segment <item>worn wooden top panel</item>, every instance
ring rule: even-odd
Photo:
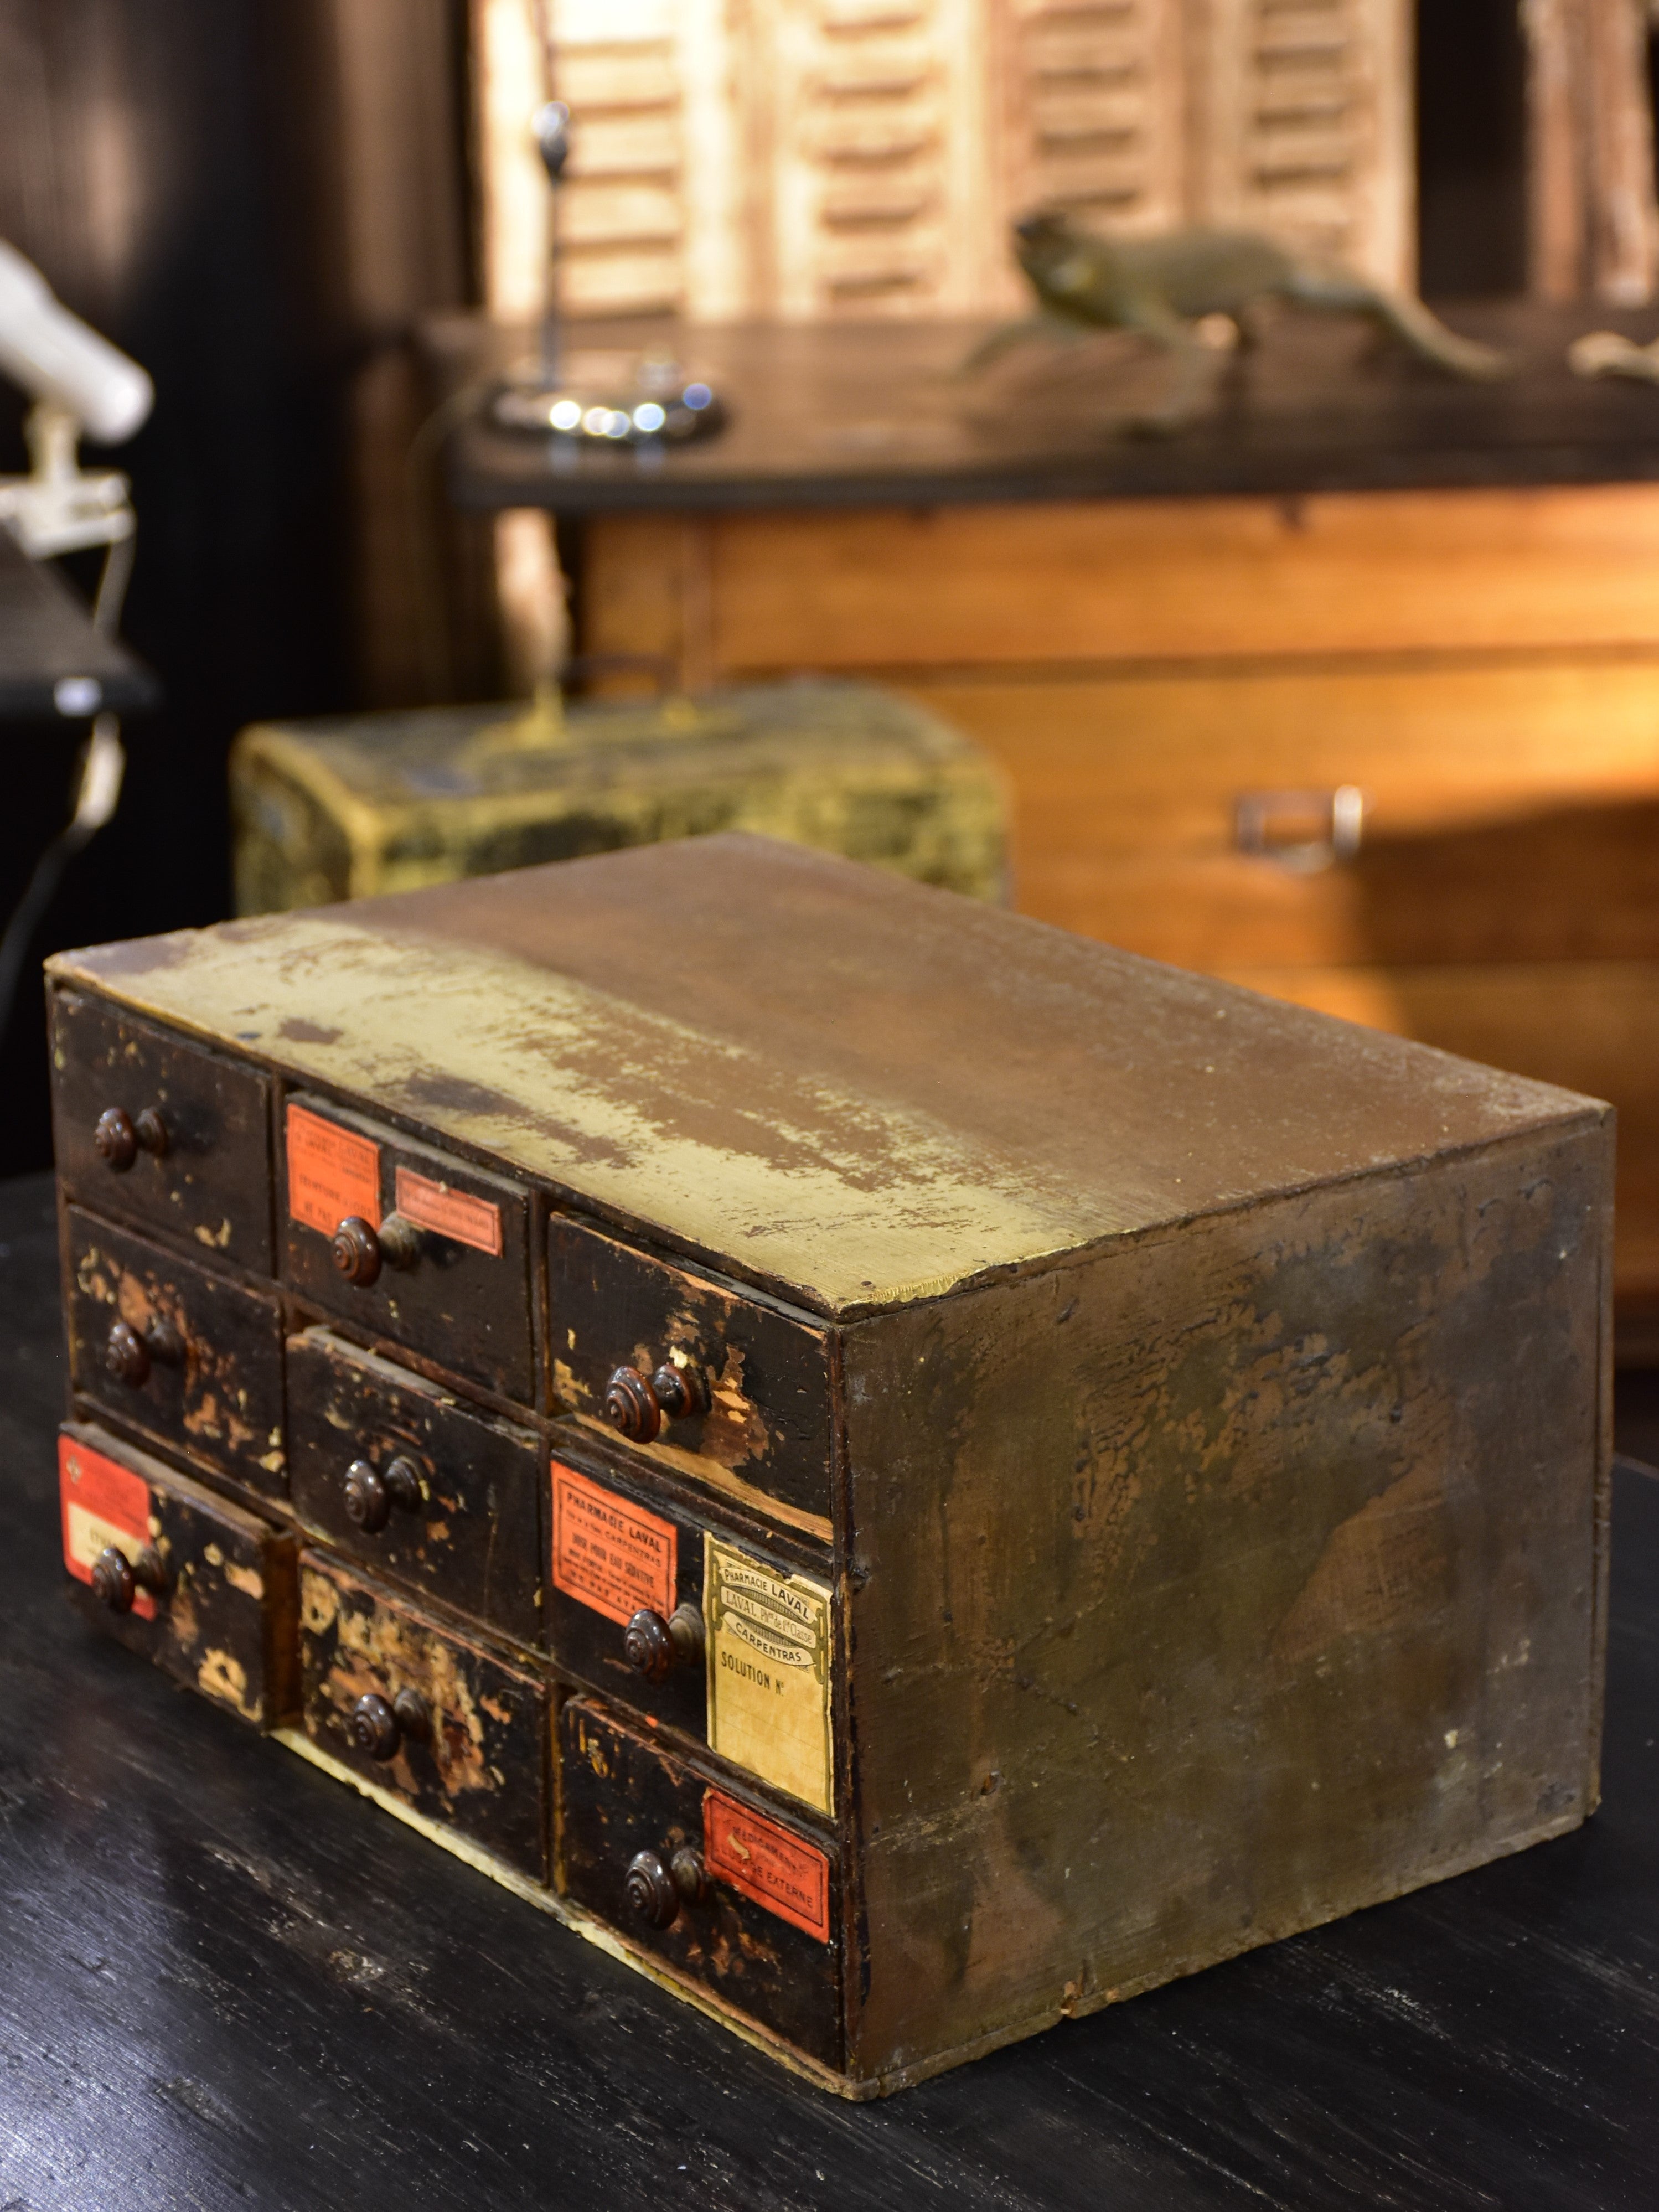
[[[303,1079],[360,1093],[548,1179],[820,1310],[857,1311],[930,1296],[982,1274],[1316,1181],[1385,1168],[1603,1109],[1584,1099],[1145,960],[958,897],[767,840],[725,836],[667,844],[312,911],[271,915],[59,956],[51,971],[264,1057]]]

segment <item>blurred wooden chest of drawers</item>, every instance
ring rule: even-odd
[[[59,1448],[64,1559],[76,1604],[126,1644],[826,2087],[868,2097],[1218,1960],[1576,1826],[1596,1802],[1604,1585],[1610,1120],[1601,1106],[799,848],[720,836],[62,956],[50,965],[71,1401]]]
[[[1659,484],[1375,491],[1295,497],[1181,498],[594,520],[585,526],[583,643],[676,654],[690,683],[769,678],[796,667],[881,677],[939,710],[1002,763],[1013,794],[1014,902],[1023,911],[1119,945],[1613,1101],[1620,1111],[1617,1281],[1621,1345],[1642,1358],[1659,1352]]]

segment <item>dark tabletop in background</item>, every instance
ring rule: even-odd
[[[54,687],[64,678],[92,678],[100,685],[100,705],[119,714],[154,706],[158,695],[155,678],[131,653],[94,630],[88,610],[52,565],[30,560],[5,528],[0,526],[0,720],[38,720],[55,715]]]
[[[638,2212],[1168,2212],[1224,2205],[1427,2212],[1650,2212],[1659,2180],[1659,1481],[1630,1465],[1618,1470],[1604,1810],[1575,1834],[1055,2030],[878,2105],[851,2106],[801,2085],[623,1966],[82,1626],[62,1600],[52,1438],[61,1395],[50,1181],[0,1184],[0,2206],[6,2212],[175,2212],[175,2208],[582,2208]]]
[[[1444,310],[1448,322],[1509,352],[1515,373],[1498,385],[1460,381],[1374,339],[1354,319],[1282,313],[1258,349],[1231,357],[1209,418],[1162,439],[1121,434],[1122,407],[1149,404],[1162,371],[1139,342],[1110,336],[1073,347],[1025,349],[972,381],[956,372],[988,323],[930,319],[681,326],[636,320],[576,325],[571,343],[578,352],[655,345],[671,350],[730,398],[734,419],[725,434],[665,453],[573,452],[568,441],[502,432],[466,410],[447,443],[447,487],[458,505],[484,509],[541,505],[568,514],[970,501],[1597,483],[1659,477],[1659,387],[1573,376],[1565,359],[1571,341],[1592,329],[1613,329],[1645,343],[1659,332],[1654,311],[1488,301]],[[532,335],[449,315],[423,326],[424,349],[441,388],[453,395],[534,352]]]

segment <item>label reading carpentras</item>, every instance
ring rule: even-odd
[[[552,1577],[555,1587],[623,1627],[638,1610],[649,1607],[665,1618],[675,1609],[678,1537],[674,1525],[626,1500],[557,1461],[552,1462]]]
[[[285,1129],[289,1213],[294,1220],[331,1237],[343,1220],[356,1216],[378,1229],[381,1220],[379,1179],[380,1148],[375,1142],[290,1102],[287,1109]]]
[[[704,1857],[707,1872],[818,1940],[827,1942],[830,1938],[829,1857],[822,1849],[720,1792],[710,1789],[704,1796]]]
[[[708,1738],[711,1749],[820,1811],[834,1810],[830,1664],[830,1589],[804,1577],[782,1574],[710,1534],[705,1535],[705,1612]]]
[[[111,1547],[118,1550],[131,1562],[151,1541],[149,1486],[140,1475],[70,1437],[60,1436],[58,1445],[64,1562],[71,1576],[88,1584],[100,1553]],[[134,1595],[131,1612],[145,1620],[155,1618],[154,1597],[140,1587]]]

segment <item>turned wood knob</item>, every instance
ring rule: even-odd
[[[154,1364],[181,1364],[185,1350],[182,1338],[171,1324],[155,1320],[146,1324],[142,1333],[123,1320],[112,1322],[105,1348],[105,1366],[112,1377],[135,1389],[142,1388],[149,1378]]]
[[[657,1852],[647,1850],[636,1853],[629,1864],[625,1879],[625,1893],[630,1908],[651,1926],[665,1929],[678,1916],[682,1899],[670,1869]]]
[[[158,1597],[164,1594],[166,1587],[165,1571],[158,1553],[150,1546],[142,1547],[136,1559],[130,1559],[118,1547],[109,1546],[101,1550],[91,1571],[91,1585],[96,1597],[115,1614],[130,1613],[140,1588]]]
[[[667,1620],[648,1607],[634,1613],[624,1631],[624,1653],[629,1663],[651,1682],[660,1682],[679,1665],[702,1667],[704,1655],[703,1620],[700,1608],[688,1603],[678,1606]]]
[[[378,1693],[366,1693],[354,1705],[348,1728],[356,1747],[380,1763],[395,1758],[405,1740],[428,1743],[432,1735],[431,1714],[424,1698],[416,1692],[404,1688],[389,1702]]]
[[[648,1443],[657,1437],[663,1419],[684,1418],[708,1410],[709,1395],[706,1380],[697,1370],[664,1363],[649,1378],[631,1366],[618,1367],[609,1378],[604,1405],[605,1418],[629,1440]]]
[[[422,1501],[419,1473],[410,1460],[398,1455],[379,1471],[365,1460],[355,1460],[348,1469],[343,1486],[345,1511],[352,1522],[367,1534],[375,1534],[386,1526],[393,1507],[410,1513],[417,1510]]]
[[[134,1120],[120,1107],[112,1107],[100,1115],[94,1130],[94,1148],[113,1170],[122,1173],[132,1166],[141,1148],[158,1158],[165,1156],[169,1148],[169,1134],[161,1114],[152,1108],[143,1109]]]
[[[710,1402],[708,1382],[699,1369],[666,1362],[656,1370],[651,1379],[651,1388],[665,1417],[672,1419],[690,1418],[707,1413]]]
[[[356,1286],[368,1287],[377,1280],[384,1266],[401,1269],[411,1267],[420,1255],[420,1231],[404,1217],[395,1213],[387,1216],[378,1231],[362,1217],[348,1217],[338,1224],[331,1246],[334,1267],[344,1279]]]

